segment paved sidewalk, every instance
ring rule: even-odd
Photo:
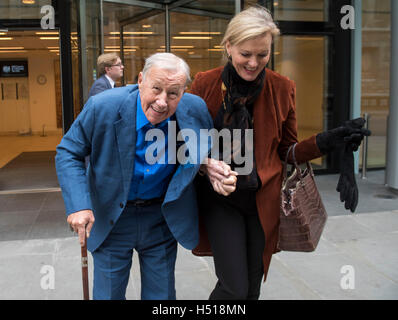
[[[327,224],[317,250],[312,253],[298,253],[282,252],[273,256],[267,282],[262,286],[260,299],[398,299],[398,210],[393,211],[330,217]],[[78,299],[82,298],[79,247],[76,236],[66,238],[7,241],[0,242],[0,299]],[[195,257],[188,251],[179,246],[176,269],[176,287],[178,299],[206,300],[216,281],[212,259],[208,257]],[[139,299],[140,283],[138,259],[135,255],[127,295],[127,299]],[[92,262],[90,254],[89,265],[90,288],[92,284]],[[54,282],[49,281],[54,274]]]
[[[379,182],[382,175],[374,172],[367,181],[358,180],[361,200],[358,213],[350,214],[344,210],[334,189],[337,182],[337,176],[321,176],[317,177],[319,187],[329,214],[328,220],[320,242],[316,251],[312,253],[301,253],[281,252],[273,256],[267,282],[262,286],[260,299],[268,300],[283,299],[314,299],[398,299],[398,199],[393,197],[394,193]],[[77,238],[67,230],[67,226],[61,211],[55,204],[62,201],[60,195],[55,193],[38,200],[35,206],[24,210],[20,201],[18,211],[12,211],[11,204],[14,198],[3,199],[2,208],[9,208],[10,212],[0,212],[0,299],[78,299],[82,299],[80,252]],[[208,257],[197,257],[179,246],[176,269],[177,299],[206,300],[216,282],[212,259]],[[139,299],[140,283],[138,259],[136,254],[133,259],[133,266],[127,293],[127,299]],[[90,254],[89,261],[90,291],[92,288],[92,260]],[[32,199],[27,199],[25,206],[32,205]],[[46,203],[53,208],[44,210]],[[379,195],[391,195],[384,198]]]

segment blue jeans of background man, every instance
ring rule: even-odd
[[[109,299],[120,300],[125,299],[125,295],[132,263],[133,249],[137,250],[140,264],[141,282],[141,299],[149,299],[153,300],[162,299],[176,299],[174,274],[177,249],[177,243],[170,231],[161,212],[161,204],[155,204],[145,207],[127,206],[121,215],[108,236],[98,249],[92,253],[94,261],[94,276],[93,299]]]

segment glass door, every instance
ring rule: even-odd
[[[195,1],[191,0],[165,1],[131,1],[126,5],[126,1],[106,0],[103,4],[103,36],[104,52],[118,52],[125,66],[123,80],[117,85],[129,85],[137,82],[138,75],[145,63],[145,58],[157,52],[171,52],[183,58],[190,65],[192,79],[197,72],[206,70],[221,65],[222,49],[219,45],[228,22],[235,12],[235,0],[228,0],[217,2],[206,0]]]
[[[137,83],[138,75],[144,67],[145,59],[154,53],[166,51],[165,40],[165,13],[153,10],[142,19],[139,14],[138,17],[132,17],[128,19],[127,24],[122,25],[120,39],[120,47],[121,57],[125,67],[124,78],[124,84],[127,85]]]
[[[321,132],[327,127],[328,111],[327,105],[328,77],[328,45],[329,41],[327,36],[294,36],[282,35],[274,42],[274,63],[275,71],[293,80],[296,84],[296,113],[298,128],[298,137],[299,141]],[[326,164],[321,157],[312,161],[317,169],[326,167]]]

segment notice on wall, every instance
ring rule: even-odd
[[[27,85],[24,83],[19,83],[18,86],[18,99],[29,99],[29,91]]]
[[[3,99],[6,100],[15,100],[17,97],[16,88],[16,84],[14,83],[3,83]]]

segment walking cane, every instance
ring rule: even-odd
[[[89,292],[88,273],[88,267],[87,248],[87,242],[86,231],[85,233],[84,246],[81,247],[81,259],[82,275],[83,295],[83,300],[89,300]]]

